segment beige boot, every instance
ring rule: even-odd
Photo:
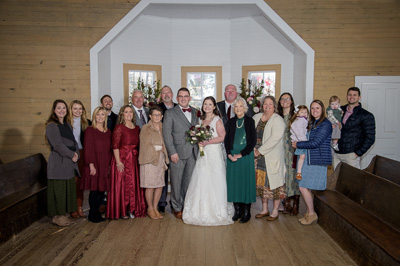
[[[309,225],[317,223],[318,219],[318,217],[316,213],[312,214],[314,215],[308,215],[304,218],[306,219],[299,222],[303,225]]]

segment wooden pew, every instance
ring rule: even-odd
[[[364,170],[393,182],[400,185],[400,162],[398,161],[377,155],[375,155],[368,167]]]
[[[6,241],[11,237],[24,229],[34,222],[43,217],[46,213],[47,168],[47,163],[42,154],[36,154],[23,159],[0,165],[0,244]]]
[[[319,224],[359,265],[400,265],[400,185],[381,177],[367,171],[358,169],[344,163],[340,163],[338,168],[334,171],[338,179],[333,190],[317,191],[313,191],[315,208],[319,216]]]

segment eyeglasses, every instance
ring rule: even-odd
[[[181,98],[185,98],[186,99],[190,97],[189,95],[181,96],[183,95],[179,95],[176,97]]]
[[[291,101],[291,98],[281,98],[280,101]]]

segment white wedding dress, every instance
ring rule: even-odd
[[[213,226],[233,224],[232,217],[234,213],[233,205],[227,201],[226,168],[225,151],[221,142],[217,144],[209,144],[204,147],[204,157],[198,156],[196,163],[186,195],[183,212],[183,218],[184,223],[189,224],[205,226]],[[210,124],[210,127],[213,128],[213,137],[217,137],[216,124],[218,120],[222,121],[219,117],[215,117]]]

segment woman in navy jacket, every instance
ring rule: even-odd
[[[293,148],[307,149],[306,158],[306,162],[303,166],[302,171],[302,180],[299,180],[299,186],[307,207],[307,211],[303,218],[299,219],[299,222],[304,225],[309,225],[317,222],[318,217],[314,210],[313,199],[311,192],[311,189],[316,190],[325,190],[327,182],[327,166],[331,164],[332,160],[331,148],[330,147],[332,128],[330,122],[326,119],[325,108],[323,103],[319,100],[315,100],[310,104],[311,117],[308,129],[308,141],[292,142]]]

